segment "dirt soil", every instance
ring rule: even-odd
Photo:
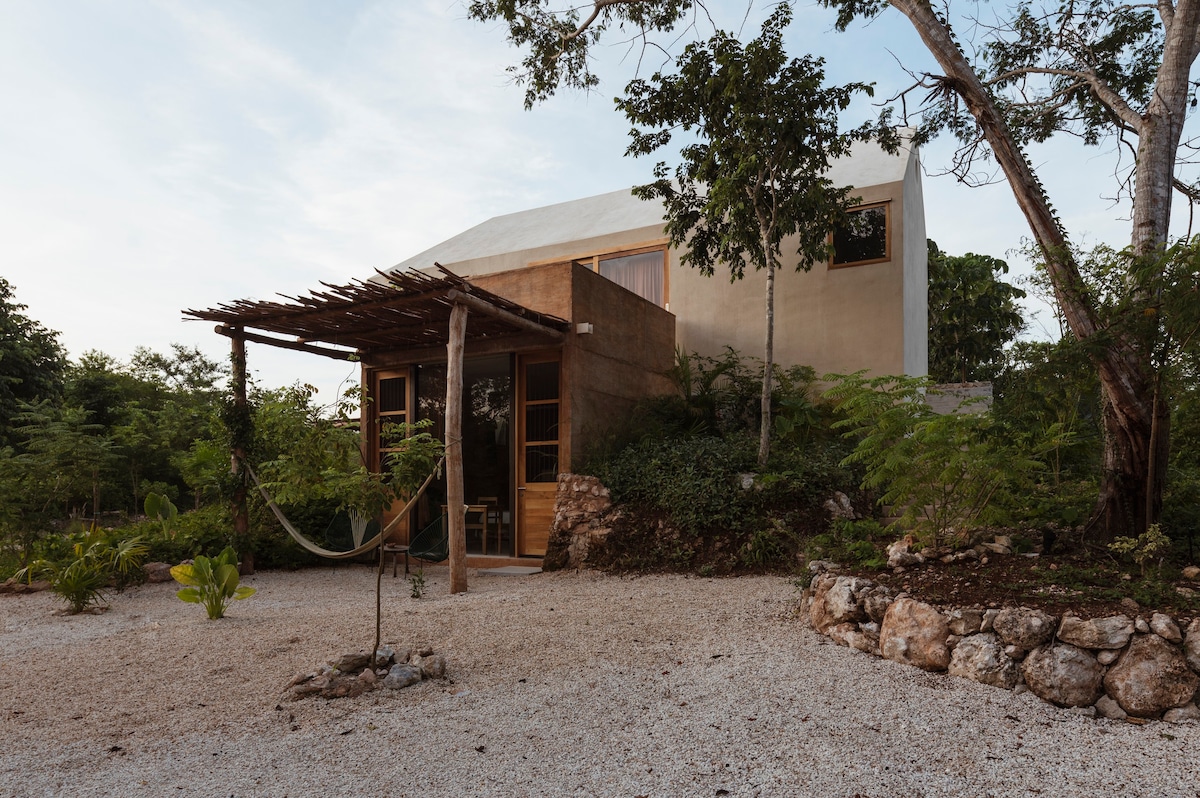
[[[1129,600],[1137,601],[1140,610],[1137,614],[1148,617],[1154,612],[1163,612],[1185,622],[1200,616],[1200,583],[1183,580],[1175,572],[1174,579],[1142,580],[1136,569],[1123,568],[1117,562],[1101,562],[1067,554],[1029,556],[1017,554],[990,556],[986,564],[974,560],[950,564],[936,562],[904,569],[850,569],[851,573],[909,594],[917,599],[941,606],[978,606],[984,608],[999,608],[1016,605],[1038,608],[1055,615],[1072,614],[1085,618],[1134,613]]]

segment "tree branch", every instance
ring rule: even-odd
[[[1086,83],[1098,100],[1112,111],[1123,123],[1140,132],[1144,125],[1142,116],[1105,82],[1092,73],[1083,71],[1040,67],[1025,67],[1007,71],[988,80],[989,85],[1013,78],[1037,74],[1070,77]]]

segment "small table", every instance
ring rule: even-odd
[[[385,544],[383,547],[384,554],[392,554],[393,578],[397,577],[397,556],[402,553],[405,557],[405,575],[409,576],[409,546],[397,544]]]

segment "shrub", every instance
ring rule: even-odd
[[[248,598],[256,592],[253,587],[239,586],[236,551],[227,546],[216,558],[197,556],[191,565],[182,564],[171,567],[171,575],[178,582],[187,586],[177,592],[178,599],[186,602],[202,604],[210,620],[222,619],[230,601]]]
[[[93,604],[98,605],[102,603],[102,591],[118,579],[127,580],[133,572],[138,572],[147,549],[140,539],[132,538],[113,543],[105,537],[104,531],[93,526],[89,531],[76,539],[72,547],[72,556],[65,561],[38,560],[17,572],[16,577],[31,580],[36,576],[43,576],[48,579],[52,591],[70,604],[72,614],[81,612]]]

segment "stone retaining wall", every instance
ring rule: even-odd
[[[1080,707],[1106,718],[1159,718],[1172,722],[1200,722],[1197,695],[1200,681],[1200,617],[1185,626],[1165,614],[1155,613],[1149,619],[1122,615],[1086,620],[1069,615],[1059,618],[1038,610],[1021,607],[1000,609],[940,608],[918,601],[863,578],[821,572],[802,596],[802,609],[813,627],[839,644],[929,671],[947,673],[1005,689],[1029,690],[1042,699],[1064,707]]]

